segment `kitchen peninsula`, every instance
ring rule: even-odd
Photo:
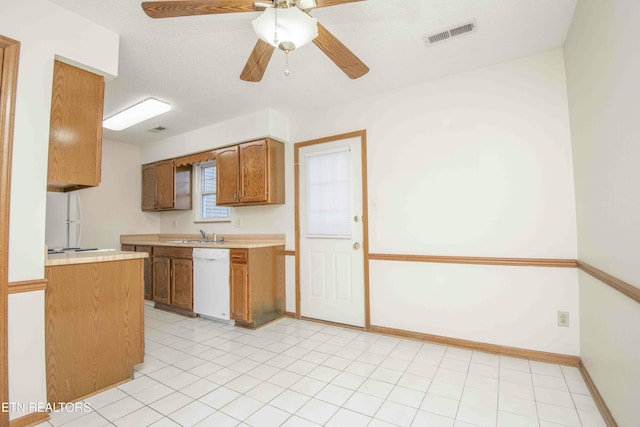
[[[134,365],[144,361],[143,260],[148,254],[116,251],[102,252],[85,252],[48,255],[45,264],[45,276],[48,281],[45,297],[45,332],[47,391],[47,402],[70,402],[78,400],[131,379]]]

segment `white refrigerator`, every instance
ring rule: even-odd
[[[77,191],[64,193],[54,192],[47,192],[45,241],[49,249],[60,248],[75,248],[80,247],[80,243],[82,228],[82,215],[79,195]]]

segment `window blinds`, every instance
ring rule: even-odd
[[[342,238],[351,238],[351,154],[348,148],[345,149],[306,154],[306,233],[307,237]]]
[[[201,198],[201,218],[204,219],[225,218],[229,217],[229,208],[222,206],[216,206],[216,168],[215,164],[207,166],[201,166],[200,176],[201,178],[200,186]]]

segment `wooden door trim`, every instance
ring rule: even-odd
[[[0,329],[2,344],[0,352],[0,402],[8,402],[8,331],[7,327],[8,319],[7,313],[8,303],[8,248],[11,168],[15,106],[18,74],[18,64],[20,45],[19,41],[0,36],[0,47],[3,51],[3,59],[0,68],[1,75],[0,80],[0,250],[3,254],[0,260]],[[8,412],[0,411],[0,425],[9,425]]]
[[[369,248],[368,225],[368,199],[367,168],[366,135],[366,130],[362,130],[296,143],[294,145],[294,207],[295,213],[294,217],[295,223],[295,288],[296,310],[295,315],[297,319],[301,319],[300,308],[301,297],[300,288],[300,248],[299,181],[299,149],[305,147],[352,138],[360,138],[361,142],[362,183],[362,198],[363,216],[362,220],[363,228],[363,242],[362,246],[364,262],[364,301],[365,323],[364,330],[370,330],[370,302],[369,279]]]

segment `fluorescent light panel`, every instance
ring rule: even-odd
[[[171,109],[171,105],[153,98],[148,98],[143,101],[128,108],[110,117],[103,121],[103,127],[112,130],[118,131],[122,130],[168,111]]]

